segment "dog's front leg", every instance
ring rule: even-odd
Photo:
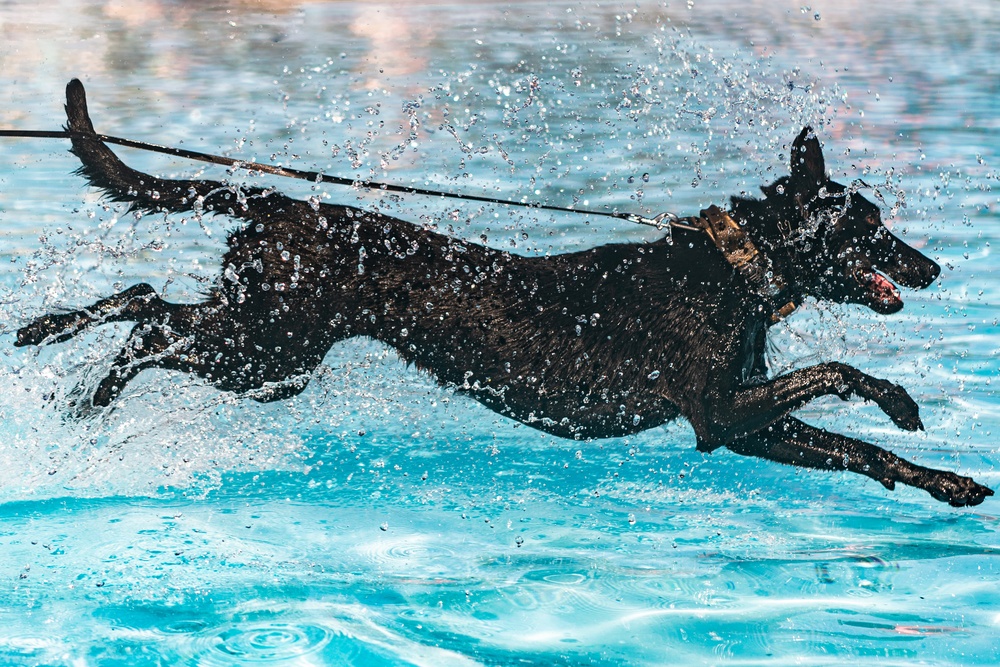
[[[845,400],[854,395],[874,402],[900,427],[907,430],[923,429],[918,406],[903,388],[891,382],[873,377],[843,363],[831,362],[794,371],[754,386],[727,387],[723,386],[707,389],[704,414],[690,417],[698,438],[698,449],[708,451],[773,425],[810,401],[823,395],[835,395]]]
[[[897,482],[925,490],[936,499],[957,506],[978,505],[987,497],[995,494],[992,490],[977,483],[973,479],[952,473],[919,466],[875,445],[813,427],[793,418],[788,418],[757,433],[731,442],[726,447],[737,454],[763,458],[790,465],[827,470],[846,470],[873,478],[891,491]]]

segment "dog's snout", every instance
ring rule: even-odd
[[[925,274],[925,280],[924,284],[920,285],[920,288],[925,288],[931,285],[937,278],[940,274],[941,270],[940,265],[933,261],[928,259],[928,265]]]
[[[937,263],[911,247],[909,255],[902,263],[902,270],[899,279],[906,286],[918,289],[924,289],[931,285],[940,274],[941,268]]]
[[[924,289],[931,285],[941,273],[941,267],[936,262],[900,239],[889,234],[890,243],[882,248],[876,253],[875,268],[885,272],[892,278],[907,287],[915,289]]]
[[[893,263],[878,264],[877,268],[884,271],[895,280],[907,287],[915,289],[923,289],[929,287],[939,275],[941,270],[938,264],[914,250],[910,256]]]

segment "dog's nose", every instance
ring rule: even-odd
[[[940,274],[941,270],[940,266],[934,261],[922,256],[920,263],[915,263],[912,267],[912,273],[913,277],[912,284],[908,286],[920,289],[926,288],[932,284]]]
[[[940,274],[941,270],[940,265],[933,261],[928,260],[929,264],[929,269],[927,273],[928,278],[924,287],[928,286],[934,282]]]
[[[931,285],[940,274],[941,268],[937,263],[916,249],[895,238],[888,257],[880,257],[884,262],[876,262],[876,268],[886,271],[891,277],[907,287],[917,289],[924,289]]]

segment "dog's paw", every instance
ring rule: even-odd
[[[18,330],[16,340],[13,344],[17,347],[42,344],[48,338],[52,335],[53,327],[49,315],[35,320]]]
[[[107,410],[101,406],[95,405],[91,396],[85,393],[82,393],[76,396],[72,396],[70,402],[67,407],[66,416],[70,421],[85,421],[90,420],[104,413]]]
[[[56,342],[61,342],[70,338],[74,335],[76,326],[78,326],[79,318],[75,313],[66,313],[62,314],[52,314],[41,317],[31,322],[17,331],[17,338],[14,345],[18,347]]]
[[[36,320],[21,328],[17,332],[17,336],[14,345],[20,347],[31,345],[38,345],[48,337],[47,330],[44,325],[45,317],[40,320]]]
[[[948,503],[952,506],[957,507],[980,505],[988,497],[994,495],[994,491],[976,482],[971,478],[961,476],[951,472],[943,471],[929,471],[930,477],[921,486],[937,500]]]
[[[91,397],[90,402],[91,406],[96,409],[105,408],[109,406],[121,392],[125,384],[126,380],[119,378],[117,374],[112,372],[101,381]]]
[[[919,407],[906,390],[902,387],[887,381],[879,381],[879,385],[873,398],[886,415],[899,427],[905,430],[912,431],[923,430],[924,426],[919,415]]]

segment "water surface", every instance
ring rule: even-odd
[[[74,390],[101,375],[128,328],[111,325],[56,348],[13,349],[13,331],[31,317],[56,308],[84,304],[142,279],[176,300],[194,300],[215,278],[229,220],[133,215],[104,203],[72,172],[78,165],[61,142],[6,141],[0,154],[0,430],[0,662],[7,664],[570,664],[994,664],[1000,649],[996,500],[958,511],[907,487],[891,492],[861,477],[796,470],[727,453],[699,454],[690,428],[681,422],[620,440],[571,443],[519,426],[436,384],[375,342],[356,340],[336,346],[306,393],[283,403],[263,405],[226,395],[183,375],[146,371],[113,409],[83,421],[70,418]],[[810,423],[870,439],[922,464],[953,469],[996,488],[998,291],[990,245],[997,242],[1000,108],[1000,14],[991,3],[695,3],[541,3],[63,3],[54,11],[19,2],[0,7],[1,126],[46,129],[61,126],[63,86],[73,76],[85,80],[97,131],[355,177],[594,208],[689,214],[782,175],[790,141],[806,122],[820,129],[830,169],[845,182],[860,177],[880,189],[894,229],[946,267],[937,285],[906,295],[907,309],[893,317],[811,303],[774,331],[774,371],[837,358],[905,385],[921,405],[926,433],[901,433],[871,406],[825,399],[799,412]],[[623,223],[257,179],[299,196],[355,204],[446,226],[457,236],[524,253],[552,253],[656,235]],[[170,158],[124,151],[129,163],[164,176],[248,178]]]

